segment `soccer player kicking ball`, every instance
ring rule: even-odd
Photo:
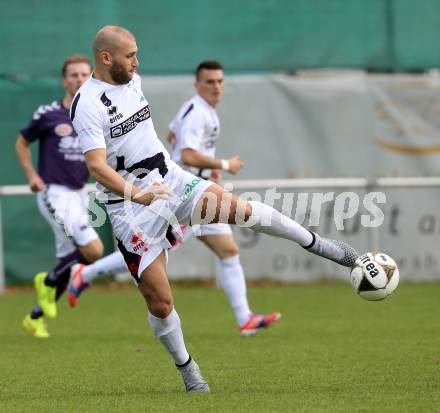
[[[103,192],[107,194],[107,209],[119,247],[148,307],[148,319],[155,335],[170,354],[182,376],[187,392],[208,392],[209,388],[196,363],[187,352],[178,314],[174,308],[172,292],[166,275],[166,250],[170,245],[165,235],[170,224],[178,231],[179,224],[200,224],[213,223],[236,224],[247,226],[256,231],[291,240],[309,251],[351,268],[359,254],[346,243],[321,238],[271,207],[256,201],[247,202],[226,191],[214,182],[204,180],[182,169],[171,160],[168,153],[156,135],[151,117],[150,109],[141,89],[141,80],[134,70],[138,66],[136,41],[133,35],[122,27],[106,26],[97,33],[93,46],[95,59],[95,70],[92,76],[79,90],[74,98],[71,109],[71,119],[80,138],[80,143],[90,172]]]
[[[237,155],[229,160],[215,159],[215,145],[220,133],[220,122],[215,108],[221,100],[223,93],[223,67],[218,61],[204,61],[197,67],[195,87],[198,93],[184,104],[170,124],[169,142],[173,144],[172,158],[177,164],[195,175],[218,183],[221,179],[221,169],[235,175],[244,165]],[[199,239],[218,256],[221,283],[236,317],[240,333],[244,335],[252,335],[270,326],[282,316],[279,312],[274,312],[268,315],[254,313],[250,310],[247,297],[246,284],[242,266],[240,262],[238,246],[235,242],[229,225],[220,223],[209,225],[201,225]],[[126,266],[121,253],[114,253],[88,266],[79,263],[74,269],[69,288],[69,301],[72,307],[76,306],[80,294],[99,273],[116,273],[126,271]]]
[[[71,266],[79,262],[84,263],[92,263],[102,255],[103,245],[95,230],[88,225],[87,194],[85,186],[89,177],[83,154],[79,146],[79,139],[70,120],[69,111],[73,97],[82,84],[89,78],[91,70],[89,59],[81,55],[74,55],[65,59],[62,70],[62,84],[66,92],[62,101],[56,101],[48,105],[41,106],[36,110],[30,123],[21,130],[16,142],[16,150],[19,161],[29,181],[30,190],[37,193],[38,207],[41,213],[53,230],[56,243],[56,256],[59,261],[51,271],[38,273],[35,277],[34,282],[37,293],[38,303],[21,323],[24,329],[38,339],[50,337],[42,317],[55,318],[57,314],[56,302],[66,289],[70,276]],[[30,144],[39,139],[39,164],[38,173],[33,167],[30,149]]]

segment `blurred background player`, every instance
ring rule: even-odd
[[[89,58],[78,54],[65,59],[62,69],[62,84],[65,90],[64,99],[40,107],[35,111],[29,124],[21,130],[16,142],[16,150],[19,162],[28,179],[30,189],[37,194],[37,201],[39,210],[52,229],[55,237],[56,255],[59,261],[51,271],[36,274],[34,282],[39,302],[25,318],[22,324],[24,329],[37,338],[50,337],[42,317],[55,318],[57,313],[56,302],[65,290],[69,281],[71,266],[79,262],[90,263],[102,256],[103,245],[96,232],[88,224],[86,184],[89,176],[83,155],[79,146],[79,139],[70,120],[69,113],[73,97],[82,84],[90,77],[91,69]],[[38,173],[34,168],[29,145],[39,139]]]
[[[184,103],[169,126],[170,130],[167,139],[173,145],[172,158],[177,164],[195,175],[219,184],[221,177],[221,171],[223,170],[235,175],[244,166],[238,155],[227,160],[215,158],[216,142],[220,133],[220,123],[216,108],[223,96],[224,82],[223,66],[217,61],[205,61],[200,63],[195,72],[195,86],[197,94]],[[269,326],[280,318],[281,314],[277,312],[266,315],[252,313],[248,304],[245,279],[239,256],[239,248],[234,239],[229,225],[220,223],[211,225],[200,225],[198,239],[214,252],[218,259],[218,265],[221,283],[235,314],[241,334],[246,335],[253,334],[260,330]],[[192,231],[188,226],[187,231]]]
[[[195,87],[198,93],[184,104],[170,124],[170,131],[167,138],[173,145],[172,159],[182,167],[197,176],[220,183],[222,169],[232,174],[236,174],[244,165],[237,155],[227,160],[215,159],[215,145],[220,132],[219,118],[215,109],[223,96],[223,67],[218,61],[206,61],[197,66]],[[254,334],[276,322],[282,315],[276,311],[268,315],[252,313],[248,303],[245,279],[239,256],[239,248],[234,240],[230,226],[226,224],[215,224],[200,226],[201,234],[198,238],[218,256],[219,271],[222,285],[234,312],[241,334],[246,335]],[[100,275],[122,272],[128,271],[122,254],[116,252],[95,262],[91,265],[87,266],[80,264],[74,267],[72,278],[69,288],[69,299],[71,306],[75,307],[80,294],[89,284],[94,279]],[[187,232],[190,233],[191,229],[187,227]]]

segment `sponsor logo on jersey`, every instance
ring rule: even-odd
[[[59,139],[58,144],[58,151],[64,155],[64,160],[69,161],[76,161],[85,162],[85,159],[80,148],[79,137],[65,136]]]
[[[112,106],[108,108],[107,112],[109,116],[115,115],[117,112],[117,108],[116,106]]]
[[[58,145],[59,149],[77,149],[79,153],[83,153],[80,150],[80,145],[78,137],[66,136],[59,140]]]
[[[180,201],[183,202],[184,202],[190,197],[193,190],[202,180],[203,179],[199,177],[192,180],[191,183],[185,185],[185,189],[184,194],[180,197]]]
[[[143,232],[139,232],[133,235],[132,234],[131,240],[131,244],[137,245],[140,241],[142,241],[143,237],[144,237],[144,233]]]
[[[124,135],[136,128],[139,123],[149,119],[151,117],[150,110],[148,105],[141,109],[129,118],[120,124],[110,128],[110,134],[111,138],[116,138]]]
[[[123,114],[121,113],[120,113],[115,116],[111,118],[110,119],[110,123],[113,123],[118,120],[122,118],[123,118]]]
[[[139,232],[133,235],[132,236],[130,242],[132,246],[132,248],[134,252],[137,252],[141,250],[147,251],[146,245],[144,241],[143,242],[144,234],[143,232]]]
[[[103,105],[107,107],[107,115],[111,117],[110,119],[110,123],[114,123],[115,122],[123,117],[123,113],[118,113],[117,106],[113,105],[112,106],[112,101],[106,96],[105,92],[101,95],[100,99],[103,104]]]
[[[66,123],[64,123],[57,125],[54,129],[55,134],[59,135],[57,136],[63,137],[68,136],[72,134],[73,130],[72,126]]]

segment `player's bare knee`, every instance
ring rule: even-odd
[[[99,239],[95,239],[88,244],[84,246],[79,247],[80,252],[83,257],[90,263],[92,263],[96,261],[100,258],[101,258],[103,254],[104,248],[102,241]]]
[[[171,312],[173,308],[173,304],[172,299],[160,299],[162,300],[157,300],[153,302],[148,305],[150,313],[154,315],[156,317],[163,319],[167,317]]]
[[[223,246],[219,252],[219,257],[222,259],[229,258],[235,256],[239,254],[239,249],[238,245],[234,242],[230,242],[232,243],[228,243],[228,245]]]
[[[156,317],[161,318],[166,318],[171,312],[173,308],[173,297],[171,291],[166,291],[150,284],[150,285],[143,283],[141,278],[141,283],[139,284],[139,288],[145,299],[150,313]]]
[[[101,258],[103,254],[103,246],[101,245],[93,248],[90,252],[89,260],[90,262],[94,262]]]

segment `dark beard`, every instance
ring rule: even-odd
[[[117,84],[127,84],[131,79],[128,72],[117,62],[115,61],[109,70],[109,73],[113,81]]]

